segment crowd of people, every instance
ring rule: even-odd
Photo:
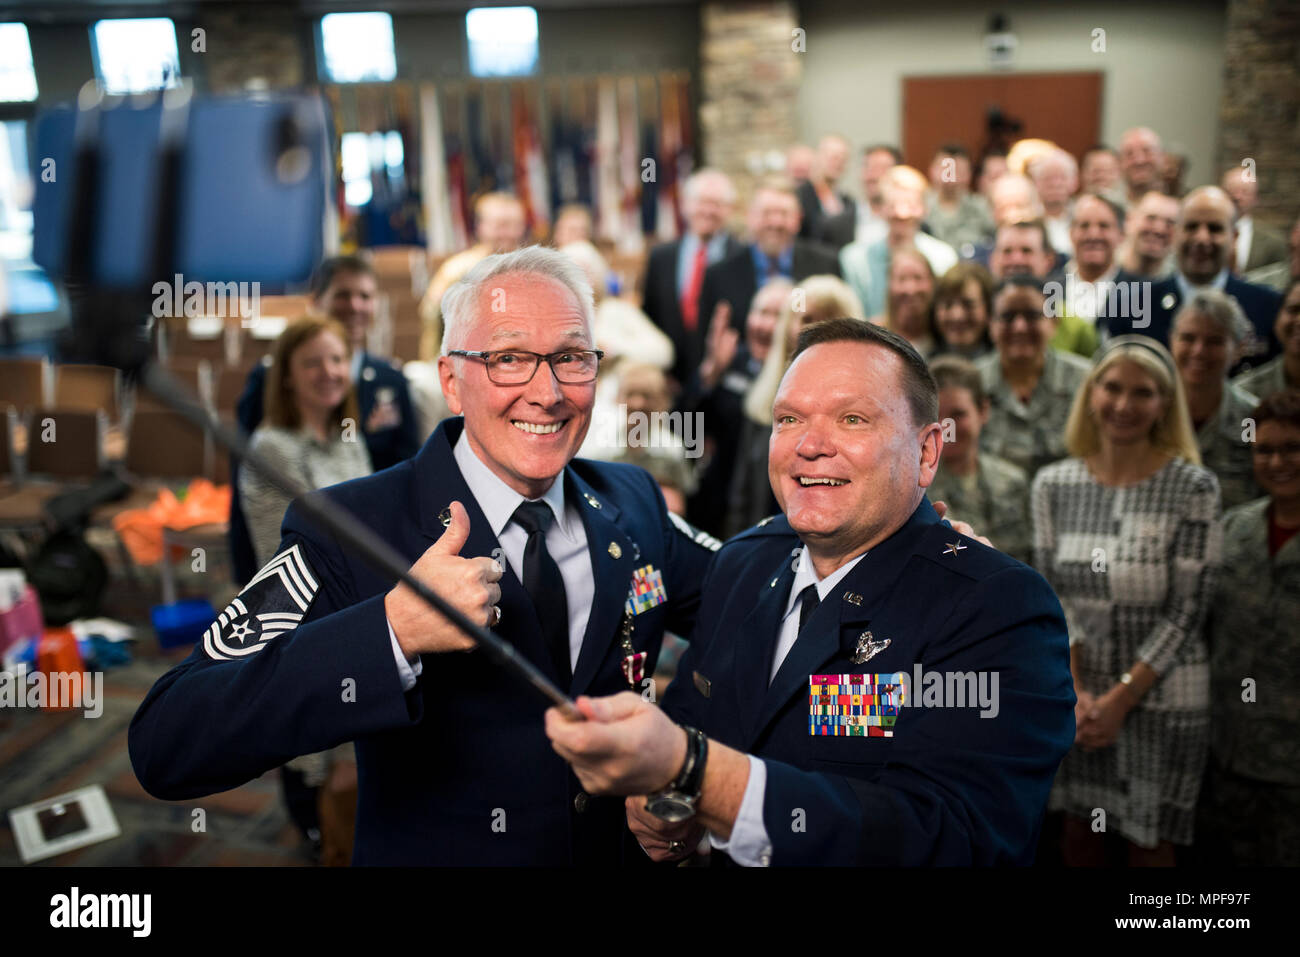
[[[655,477],[671,511],[723,540],[779,512],[767,466],[774,400],[802,330],[843,316],[868,321],[899,335],[928,362],[937,388],[944,449],[928,494],[1007,554],[1036,567],[1058,595],[1068,623],[1077,733],[1052,790],[1049,807],[1062,813],[1061,854],[1066,864],[1171,864],[1180,858],[1248,864],[1300,863],[1299,676],[1300,530],[1300,220],[1286,238],[1254,220],[1258,186],[1245,166],[1185,193],[1154,131],[1140,127],[1079,157],[1040,139],[974,158],[961,143],[940,146],[923,174],[889,144],[872,144],[859,154],[861,199],[842,188],[853,150],[840,135],[788,151],[791,177],[762,180],[749,198],[743,236],[729,232],[738,191],[722,171],[699,169],[684,185],[685,234],[650,251],[635,295],[622,291],[597,247],[589,211],[569,206],[558,214],[551,243],[580,269],[595,292],[595,347],[602,351],[593,422],[639,416],[656,424],[612,445],[592,431],[580,456],[642,465]],[[442,263],[423,300],[420,360],[398,369],[363,352],[377,285],[364,257],[327,263],[313,291],[320,316],[292,324],[245,393],[256,446],[317,489],[406,460],[450,413],[437,358],[447,354],[442,297],[478,263],[525,244],[524,210],[512,196],[494,192],[476,205],[476,245]],[[286,502],[253,475],[237,480],[257,566],[274,555]],[[339,440],[337,425],[348,418],[361,424],[363,442]],[[692,450],[688,420],[702,425],[702,446]]]

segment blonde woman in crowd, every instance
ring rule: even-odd
[[[1061,765],[1048,808],[1064,812],[1062,852],[1067,867],[1105,864],[1111,843],[1124,850],[1129,865],[1174,865],[1176,845],[1191,844],[1197,795],[1209,750],[1209,673],[1204,624],[1222,553],[1218,481],[1201,462],[1180,379],[1167,349],[1148,337],[1129,335],[1114,338],[1101,353],[1077,393],[1066,427],[1067,459],[1045,467],[1032,482],[1035,563],[1060,597],[1068,623],[1076,701],[1076,744]],[[1094,831],[1097,809],[1105,810],[1105,831]]]

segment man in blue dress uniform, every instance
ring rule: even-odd
[[[442,616],[365,565],[329,534],[312,527],[294,504],[285,514],[280,551],[213,623],[191,656],[157,681],[133,719],[128,740],[133,767],[147,791],[166,800],[186,800],[237,786],[294,757],[356,741],[359,790],[354,858],[358,864],[619,864],[625,830],[623,802],[589,795],[546,741],[540,699],[481,653]],[[637,467],[573,460],[590,424],[599,355],[593,346],[591,289],[575,266],[555,251],[533,247],[481,261],[442,301],[446,321],[440,375],[454,417],[443,423],[414,458],[381,473],[318,492],[359,517],[411,562],[412,572],[480,624],[490,627],[571,694],[609,695],[623,688],[645,693],[665,628],[689,635],[699,604],[701,583],[718,543],[670,515],[652,478]]]
[[[729,540],[714,560],[692,642],[661,710],[632,694],[577,702],[590,721],[570,722],[548,710],[546,730],[591,793],[626,794],[630,826],[649,855],[660,860],[685,857],[707,836],[713,852],[745,865],[958,865],[1032,862],[1051,782],[1074,737],[1073,695],[1064,613],[1048,585],[1035,571],[942,523],[925,498],[942,450],[935,384],[919,355],[897,335],[859,320],[835,319],[805,329],[775,401],[769,476],[783,515]]]

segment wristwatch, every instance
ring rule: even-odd
[[[696,728],[682,726],[687,735],[687,752],[682,768],[674,779],[663,790],[647,795],[646,810],[657,817],[671,823],[683,822],[696,814],[695,806],[701,791],[707,754],[707,736]]]

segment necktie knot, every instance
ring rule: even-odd
[[[549,505],[541,501],[524,501],[518,506],[513,515],[513,520],[525,530],[530,536],[535,533],[547,531],[554,519],[554,515]]]

